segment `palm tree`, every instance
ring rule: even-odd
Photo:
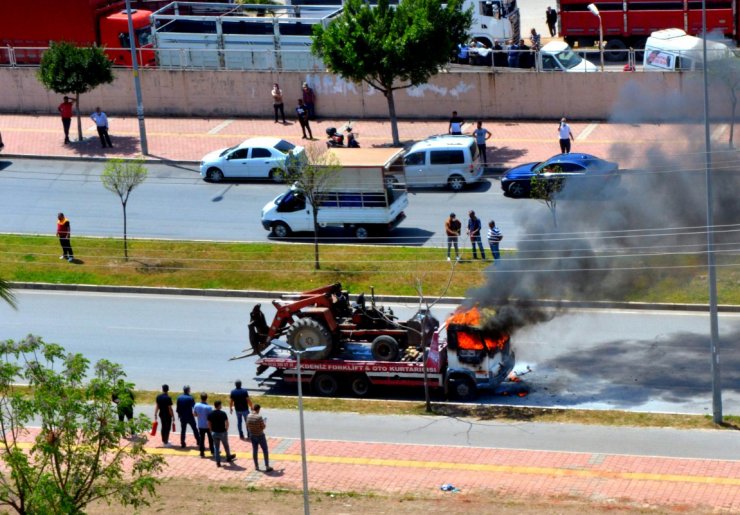
[[[10,288],[9,284],[5,280],[0,279],[0,298],[6,302],[15,309],[17,309],[16,301],[15,297]]]

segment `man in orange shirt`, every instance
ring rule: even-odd
[[[71,121],[73,113],[72,109],[74,104],[74,100],[70,99],[69,97],[65,96],[62,103],[58,107],[58,111],[60,112],[65,136],[64,144],[70,144],[69,135],[69,130],[71,125]]]
[[[63,251],[63,255],[59,259],[65,259],[71,263],[74,259],[73,252],[70,241],[71,230],[69,221],[61,211],[58,215],[57,228],[56,234],[59,239]]]

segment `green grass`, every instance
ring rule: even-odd
[[[97,285],[119,285],[213,289],[301,291],[340,281],[352,293],[369,292],[372,285],[379,294],[416,295],[416,283],[420,284],[425,295],[431,299],[444,293],[448,296],[464,296],[469,289],[484,284],[488,262],[464,261],[454,267],[444,259],[445,251],[437,248],[349,245],[321,245],[321,271],[314,270],[313,244],[236,243],[138,240],[129,241],[129,261],[124,261],[122,240],[118,239],[74,238],[73,244],[79,264],[71,264],[59,259],[59,244],[54,236],[0,235],[0,277],[10,281]],[[631,275],[629,294],[619,296],[606,287],[601,296],[583,300],[617,300],[694,303],[706,303],[708,296],[705,269],[697,258],[686,256],[640,258],[636,266],[683,266],[687,268],[653,268]],[[740,304],[740,274],[735,267],[718,267],[718,290],[720,304]],[[515,254],[506,252],[503,259],[513,259]],[[720,255],[717,262],[722,265],[724,257]]]

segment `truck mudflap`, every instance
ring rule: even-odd
[[[404,211],[400,212],[398,216],[388,224],[388,229],[389,231],[395,229],[406,217]]]

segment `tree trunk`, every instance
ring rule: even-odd
[[[83,136],[81,120],[81,114],[79,102],[80,94],[76,92],[75,97],[75,109],[77,113],[77,121],[78,137],[78,141],[81,142],[83,141]]]
[[[126,207],[126,203],[122,201],[123,215],[123,226],[124,232],[123,230],[124,240],[124,253],[125,261],[128,261],[127,240],[127,222]]]
[[[384,94],[387,100],[391,125],[393,144],[395,146],[401,146],[398,132],[397,121],[397,117],[396,113],[393,93],[393,89],[389,87]]]
[[[313,216],[314,238],[314,243],[315,265],[315,270],[320,270],[319,251],[319,244],[318,233],[319,229],[318,220],[318,211],[314,206],[312,216]]]

